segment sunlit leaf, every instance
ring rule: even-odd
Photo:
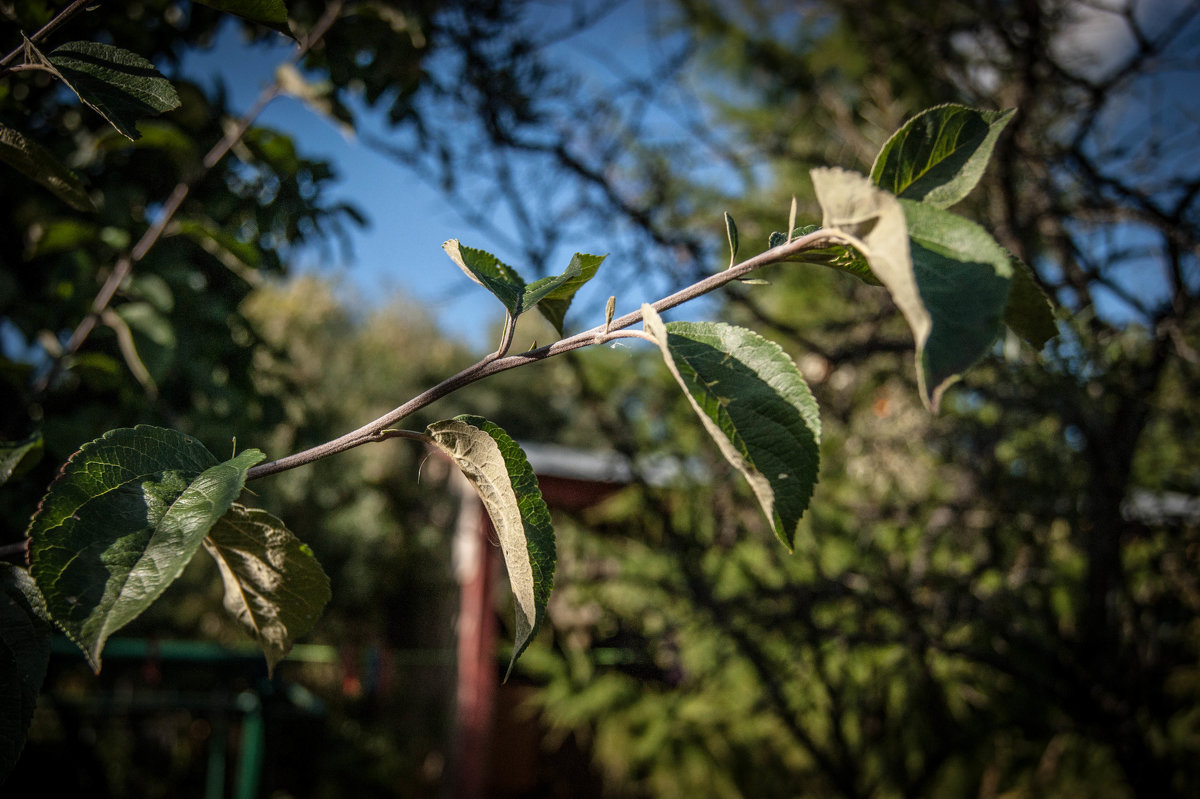
[[[77,210],[94,213],[97,209],[79,178],[56,159],[44,148],[13,129],[0,125],[0,160],[51,191],[58,198]]]
[[[499,300],[512,317],[520,315],[521,303],[525,290],[525,283],[517,273],[494,256],[484,251],[468,247],[462,246],[458,240],[452,239],[442,245],[445,252],[473,281],[486,288]]]
[[[488,289],[503,305],[511,317],[515,318],[535,307],[541,308],[544,315],[561,333],[563,318],[576,292],[593,276],[606,256],[576,254],[561,274],[548,276],[527,284],[515,269],[507,265],[489,252],[464,246],[457,240],[449,240],[443,244],[444,251],[472,280]]]
[[[643,305],[644,327],[658,343],[667,365],[703,424],[729,462],[748,480],[767,518],[780,540],[792,550],[798,523],[808,506],[818,476],[820,428],[818,406],[797,367],[778,345],[745,328],[719,323],[663,322],[651,306]]]
[[[909,120],[885,144],[875,160],[870,177],[875,184],[900,198],[918,200],[940,208],[946,208],[962,200],[977,184],[987,165],[999,135],[1015,113],[1014,109],[998,112],[979,110],[960,105],[949,104],[928,109]]]
[[[206,549],[217,562],[225,587],[224,606],[262,646],[270,672],[291,649],[295,640],[311,630],[331,596],[329,580],[309,547],[296,538],[279,519],[263,510],[245,507],[235,503],[209,531],[203,542]]]
[[[36,585],[25,570],[6,563],[0,563],[0,784],[2,784],[16,762],[23,747],[49,660],[52,628]]]
[[[574,257],[564,272],[558,275],[548,276],[527,284],[521,298],[519,309],[520,314],[530,310],[552,294],[560,289],[566,290],[566,286],[581,277],[581,260]],[[587,281],[581,281],[579,285]],[[573,290],[569,294],[573,296]]]
[[[110,431],[76,451],[47,492],[29,526],[31,571],[53,619],[84,652],[94,669],[99,669],[101,652],[108,637],[141,613],[179,576],[207,533],[242,491],[246,471],[265,456],[257,450],[248,450],[221,464],[195,439],[176,431],[142,425]]]
[[[516,629],[513,653],[506,674],[510,673],[519,655],[525,650],[544,618],[553,582],[556,560],[555,540],[549,514],[533,471],[520,447],[501,428],[481,417],[465,415],[429,425],[428,430],[438,448],[451,457],[476,489],[495,528],[505,561],[515,605]]]
[[[904,213],[895,197],[877,188],[863,175],[840,169],[814,169],[811,173],[816,196],[823,213],[823,228],[844,238],[868,263],[871,272],[887,289],[912,330],[918,354],[922,349],[928,337],[932,322],[921,296],[914,273]]]
[[[565,277],[537,303],[537,308],[554,327],[559,334],[563,335],[565,315],[579,289],[595,276],[601,264],[607,256],[576,253],[561,277]],[[529,300],[528,290],[523,303]]]
[[[81,101],[98,112],[119,132],[131,140],[140,138],[135,125],[139,119],[173,109],[180,105],[180,99],[173,85],[155,69],[153,64],[135,53],[102,43],[81,41],[67,43],[50,52],[48,60],[61,78],[79,97]]]

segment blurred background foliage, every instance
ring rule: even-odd
[[[596,280],[675,287],[725,265],[722,210],[737,218],[744,254],[785,225],[788,197],[800,195],[803,221],[816,221],[806,172],[830,164],[867,171],[880,144],[910,114],[941,101],[1019,110],[968,210],[1029,265],[1062,308],[1059,337],[1039,353],[1005,339],[931,417],[917,401],[907,330],[881,291],[831,271],[774,267],[767,286],[737,285],[714,311],[781,342],[814,386],[824,421],[821,480],[794,555],[782,550],[761,521],[751,494],[713,451],[652,354],[630,347],[587,352],[506,374],[451,397],[408,426],[469,411],[492,418],[519,439],[666,458],[683,465],[669,481],[648,473],[596,508],[556,515],[560,560],[550,624],[517,667],[548,751],[582,749],[593,767],[526,787],[524,795],[699,796],[1193,796],[1200,793],[1200,423],[1197,297],[1200,293],[1199,120],[1184,107],[1200,66],[1200,13],[1194,4],[1147,0],[1103,7],[1080,2],[702,2],[637,5],[571,4],[565,28],[551,27],[534,2],[358,3],[303,65],[332,87],[330,114],[354,125],[353,98],[385,113],[392,127],[369,142],[454,197],[467,225],[506,240],[527,274],[545,274],[569,249],[613,253]],[[103,323],[46,386],[39,385],[114,262],[223,131],[226,99],[170,72],[183,49],[210,45],[219,17],[199,5],[147,2],[78,17],[68,37],[108,40],[155,60],[180,85],[183,107],[146,124],[136,145],[118,140],[32,72],[0,80],[0,120],[26,131],[79,172],[102,203],[99,215],[79,214],[11,174],[0,197],[1,439],[45,435],[45,459],[0,491],[0,543],[17,543],[43,489],[72,451],[109,428],[142,422],[177,427],[221,448],[256,446],[275,456],[329,439],[398,404],[474,358],[405,299],[365,304],[334,274],[280,280],[302,247],[337,246],[361,213],[327,198],[336,170],[284,133],[260,129],[191,188],[177,228],[140,263]],[[338,662],[284,662],[282,678],[308,688],[327,714],[274,735],[269,784],[280,796],[437,795],[447,783],[455,593],[450,540],[459,508],[441,464],[402,442],[363,448],[250,486],[316,552],[333,580],[334,599],[311,639],[337,648]],[[115,796],[175,795],[200,779],[182,748],[196,733],[132,732],[112,717],[79,715],[52,697],[135,684],[145,673],[108,664],[98,684],[76,662],[58,662],[15,784],[52,775]],[[128,634],[238,641],[222,613],[215,572],[198,567]],[[553,46],[636,12],[659,42],[640,76],[623,64],[599,87]],[[7,29],[35,30],[51,13],[46,2],[3,3]],[[288,3],[303,28],[322,4]],[[367,652],[394,658],[366,677]],[[78,770],[44,770],[66,751]],[[175,757],[145,758],[174,740]]]

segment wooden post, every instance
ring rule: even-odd
[[[494,535],[491,521],[473,489],[464,479],[461,483],[461,507],[455,541],[455,568],[460,586],[460,607],[457,625],[457,674],[455,731],[452,763],[455,799],[483,799],[486,795],[489,767],[490,741],[498,677],[495,656],[497,621],[492,602],[499,549],[490,542]]]

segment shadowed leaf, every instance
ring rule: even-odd
[[[1038,351],[1058,334],[1053,305],[1038,283],[1030,267],[1018,258],[1010,254],[1013,276],[1003,322],[1014,332]]]
[[[0,786],[14,766],[23,747],[49,660],[52,629],[40,593],[26,570],[0,562]]]
[[[52,618],[83,651],[94,669],[99,670],[101,652],[108,637],[141,613],[180,575],[206,534],[240,494],[248,468],[265,457],[258,450],[248,450],[221,464],[195,439],[173,430],[144,426],[114,430],[83,446],[66,464],[42,500],[29,528],[31,573],[43,595]]]
[[[932,322],[921,298],[913,268],[904,213],[895,197],[873,186],[865,176],[842,169],[813,169],[811,174],[816,195],[823,213],[823,228],[842,237],[866,260],[874,277],[886,287],[912,330],[919,354],[928,336]]]
[[[17,442],[0,442],[0,486],[15,475],[19,475],[36,463],[41,457],[43,449],[43,441],[40,433],[35,433],[25,440]]]
[[[134,53],[109,45],[96,42],[69,42],[49,53],[48,60],[61,78],[79,97],[81,101],[99,113],[119,132],[131,140],[140,138],[135,124],[139,119],[173,109],[180,105],[179,95],[169,81],[159,73],[149,61]]]
[[[279,519],[263,510],[245,507],[235,503],[213,527],[202,542],[217,563],[225,586],[224,606],[259,643],[266,657],[269,673],[287,655],[296,640],[311,630],[331,596],[329,580],[309,547],[296,538]]]
[[[58,161],[46,149],[12,129],[0,124],[0,160],[51,191],[58,198],[77,210],[88,212],[98,211],[78,177]]]
[[[836,244],[817,249],[807,249],[783,259],[790,262],[809,263],[837,269],[853,276],[870,285],[879,286],[883,284],[874,276],[866,259],[851,246]],[[772,248],[788,243],[788,236],[781,232],[771,232],[767,247]],[[791,240],[813,233],[821,228],[817,225],[809,225],[794,229]]]
[[[243,18],[270,28],[288,36],[292,35],[287,19],[287,9],[283,0],[196,0],[202,4],[218,10],[237,15]]]
[[[984,229],[959,216],[923,203],[901,200],[909,231],[913,267],[922,300],[931,318],[931,328],[924,345],[918,348],[918,378],[923,400],[936,411],[945,389],[984,355],[998,335],[1008,299],[1012,273],[1010,256]]]

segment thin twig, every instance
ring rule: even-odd
[[[292,455],[252,467],[247,474],[248,481],[295,468],[380,439],[380,433],[413,413],[466,386],[491,375],[618,337],[631,337],[628,332],[622,335],[616,332],[642,321],[641,309],[546,346],[515,355],[500,357],[493,353],[371,422],[338,438]],[[846,243],[832,233],[822,229],[760,254],[730,268],[709,276],[652,304],[655,311],[662,312],[697,298],[765,266],[779,262],[808,249],[819,249],[834,243]]]
[[[100,5],[101,0],[75,0],[35,33],[27,41],[33,43],[40,41],[80,11],[87,7],[94,7]],[[0,75],[16,70],[16,68],[4,69],[24,51],[25,47],[24,42],[0,60]]]

